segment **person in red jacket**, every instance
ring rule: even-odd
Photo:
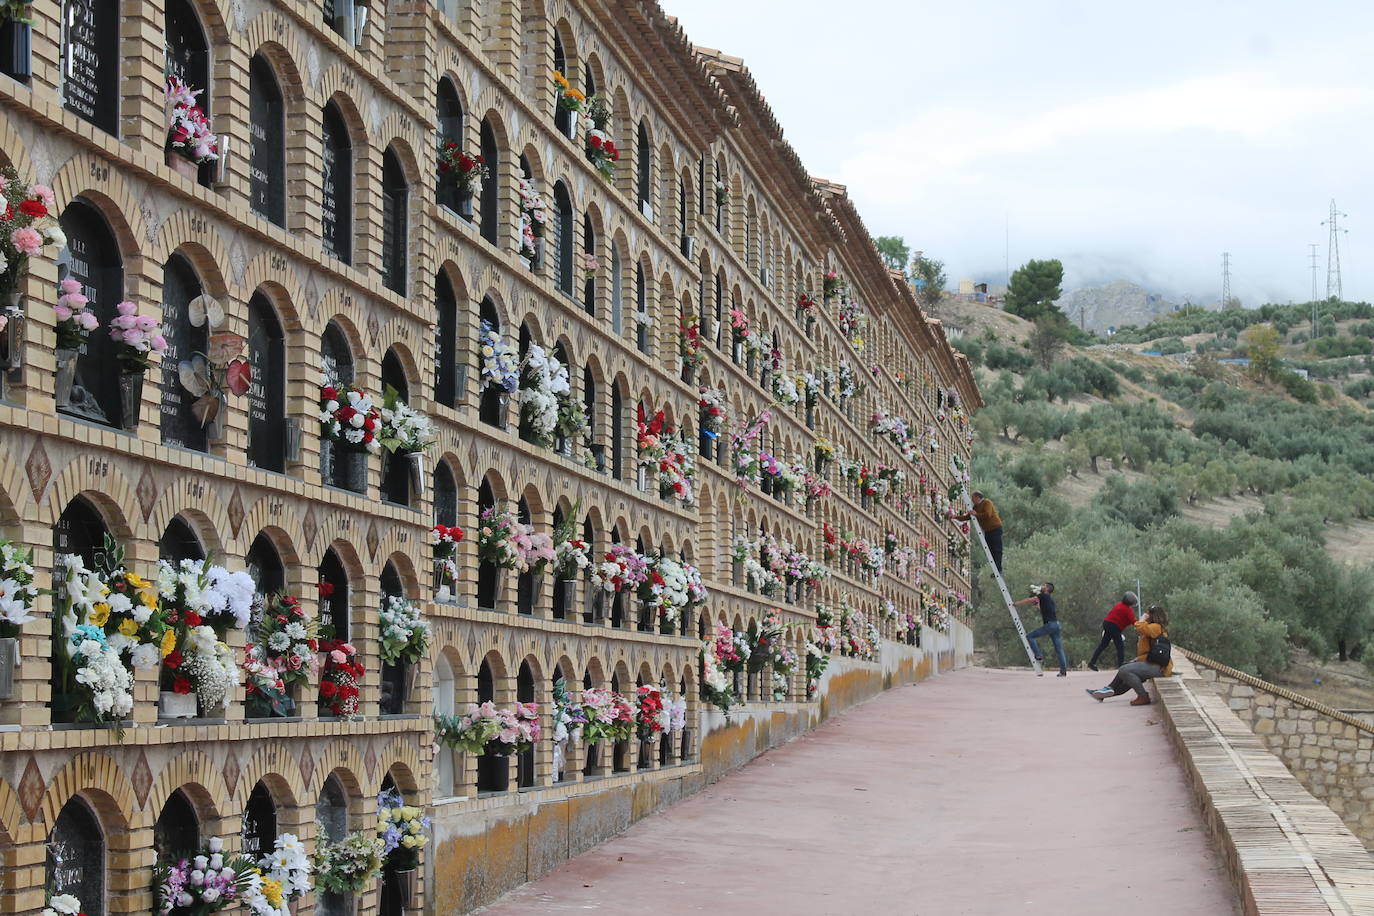
[[[1094,671],[1099,670],[1096,664],[1098,657],[1107,647],[1109,643],[1114,643],[1118,660],[1118,669],[1124,664],[1124,648],[1123,631],[1134,626],[1136,619],[1135,609],[1138,603],[1137,594],[1127,591],[1122,597],[1121,601],[1114,605],[1102,623],[1103,635],[1087,666]]]

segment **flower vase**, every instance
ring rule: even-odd
[[[159,719],[184,719],[195,718],[197,713],[197,696],[193,693],[181,694],[171,691],[160,691],[159,696]]]
[[[207,440],[214,442],[224,439],[226,421],[228,414],[227,397],[221,396],[219,400],[219,405],[214,415],[205,425]]]
[[[420,667],[418,663],[403,663],[404,695],[406,699],[414,699]]]
[[[534,239],[534,256],[531,262],[531,268],[534,272],[538,272],[542,270],[544,262],[545,239],[540,235]]]
[[[31,50],[32,28],[30,24],[11,19],[5,22],[0,28],[0,72],[25,83],[31,76]]]
[[[474,217],[474,196],[471,190],[467,187],[463,187],[458,190],[457,199],[457,211],[459,216],[465,220],[471,222]]]
[[[427,469],[427,456],[423,451],[408,452],[405,456],[408,467],[409,479],[412,493],[416,498],[423,497],[426,491]]]
[[[565,134],[571,141],[576,139],[579,112],[573,110],[569,110],[565,128]]]
[[[739,341],[734,341],[732,347],[732,354],[733,362],[740,364],[743,359],[743,344]]]
[[[404,909],[409,909],[415,893],[417,881],[417,869],[413,868],[397,869],[391,872],[392,877],[394,881]]]
[[[144,374],[142,370],[131,372],[122,372],[119,377],[120,400],[122,428],[129,431],[135,430],[138,426],[142,397]]]
[[[198,179],[200,165],[172,150],[165,150],[165,162],[173,171],[195,183]]]
[[[560,589],[561,607],[557,608],[563,620],[571,619],[575,605],[576,591],[576,579],[560,579]]]
[[[648,488],[648,467],[642,464],[637,467],[637,481],[638,489],[642,492],[646,492]]]
[[[14,637],[0,638],[0,699],[8,699],[13,696],[14,688],[15,670],[19,663],[19,639]]]
[[[681,370],[681,377],[683,382],[690,384],[693,380],[695,372],[695,368],[693,366],[684,364]]]

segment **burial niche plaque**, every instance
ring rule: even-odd
[[[285,225],[285,186],[284,107],[282,94],[270,65],[261,55],[254,55],[250,65],[249,130],[250,136],[250,203],[254,211],[281,227]]]
[[[64,0],[61,44],[62,94],[64,107],[78,116],[111,134],[117,134],[119,103],[118,52],[119,31],[118,4],[107,0]]]

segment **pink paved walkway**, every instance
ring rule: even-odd
[[[916,914],[922,916],[1033,914],[1112,916],[1229,916],[1238,912],[1233,891],[1196,812],[1153,707],[1131,708],[1125,697],[1099,705],[1082,691],[1103,681],[1102,675],[1034,678],[1030,673],[971,669],[891,691],[754,762],[693,797],[632,827],[626,834],[576,858],[483,911],[488,916],[589,912],[600,914]]]

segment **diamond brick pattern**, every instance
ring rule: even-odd
[[[52,471],[52,465],[40,438],[31,450],[25,464],[25,469],[35,502],[40,501],[43,493],[51,479]]]
[[[149,520],[156,505],[158,494],[158,489],[153,475],[151,466],[145,466],[136,488],[136,494],[145,522]]]
[[[370,559],[375,560],[379,546],[380,540],[378,530],[374,520],[369,525],[366,535],[366,545],[368,549]]]
[[[222,773],[228,790],[231,794],[235,792],[240,775],[240,766],[236,754],[231,750],[227,755],[225,763],[223,767]]]
[[[145,806],[153,783],[153,775],[144,749],[140,749],[131,776],[131,784],[139,803],[140,807]]]
[[[30,755],[17,788],[18,798],[27,819],[32,823],[36,820],[46,790],[46,786],[35,757]]]
[[[302,528],[306,547],[312,550],[319,530],[318,523],[314,507],[308,508],[302,522]]]
[[[245,518],[245,509],[239,488],[235,487],[226,511],[231,525],[234,537],[238,537]]]

